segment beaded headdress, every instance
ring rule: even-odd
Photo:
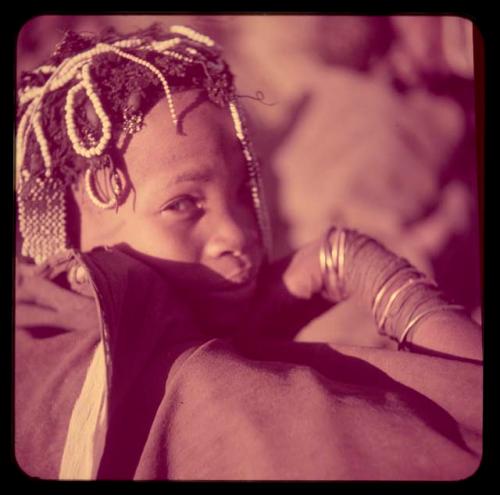
[[[253,203],[264,246],[270,251],[270,228],[263,197],[259,165],[249,140],[243,113],[235,93],[232,75],[217,46],[212,39],[184,26],[172,26],[167,34],[155,25],[148,29],[125,37],[111,30],[99,38],[68,32],[48,62],[31,72],[22,74],[18,96],[18,120],[16,140],[16,176],[19,226],[22,239],[22,256],[33,258],[37,265],[59,251],[69,247],[66,220],[67,188],[84,173],[87,193],[96,205],[103,208],[117,206],[121,182],[120,174],[113,173],[112,195],[108,201],[101,200],[93,189],[92,174],[112,152],[119,139],[140,130],[145,111],[161,98],[166,98],[172,123],[177,126],[177,117],[171,92],[197,88],[205,89],[210,100],[217,105],[229,109],[247,166]],[[89,118],[88,107],[93,109],[94,118]]]

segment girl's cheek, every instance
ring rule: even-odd
[[[203,241],[197,233],[195,229],[182,228],[173,228],[169,229],[164,229],[161,234],[155,239],[161,239],[162,245],[160,249],[164,252],[164,257],[168,259],[195,263],[200,262],[200,253],[202,252]]]

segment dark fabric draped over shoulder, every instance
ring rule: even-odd
[[[98,249],[86,254],[72,253],[60,273],[69,273],[71,266],[83,266],[87,274],[87,295],[78,292],[78,297],[93,297],[94,327],[39,336],[42,325],[16,329],[16,378],[15,399],[16,459],[27,474],[43,478],[106,479],[277,479],[323,479],[454,480],[468,477],[479,467],[482,445],[482,366],[448,359],[383,350],[312,344],[240,333],[220,339],[204,335],[174,288],[151,267],[119,250]],[[76,326],[68,317],[67,328]],[[51,283],[62,284],[55,277]]]

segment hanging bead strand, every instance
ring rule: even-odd
[[[215,43],[211,38],[196,31],[186,26],[175,25],[170,27],[170,32],[181,34],[194,41],[198,43],[203,44],[210,47],[214,47]]]
[[[156,75],[162,85],[167,101],[167,102],[173,123],[176,127],[177,123],[177,118],[170,89],[168,83],[163,75],[159,69],[149,62],[136,56],[130,54],[110,45],[111,51],[124,58],[132,61],[147,68]]]
[[[242,112],[235,97],[228,103],[236,134],[242,146],[242,150],[247,164],[247,169],[250,177],[251,187],[251,193],[253,202],[257,215],[259,226],[261,231],[262,239],[268,253],[272,253],[272,244],[270,224],[266,206],[263,201],[263,186],[260,175],[260,171],[258,163],[253,153],[248,139]]]

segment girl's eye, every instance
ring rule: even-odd
[[[167,211],[179,214],[187,215],[191,215],[199,212],[203,209],[203,205],[201,201],[197,198],[190,196],[184,196],[171,202],[164,207],[162,211]]]

